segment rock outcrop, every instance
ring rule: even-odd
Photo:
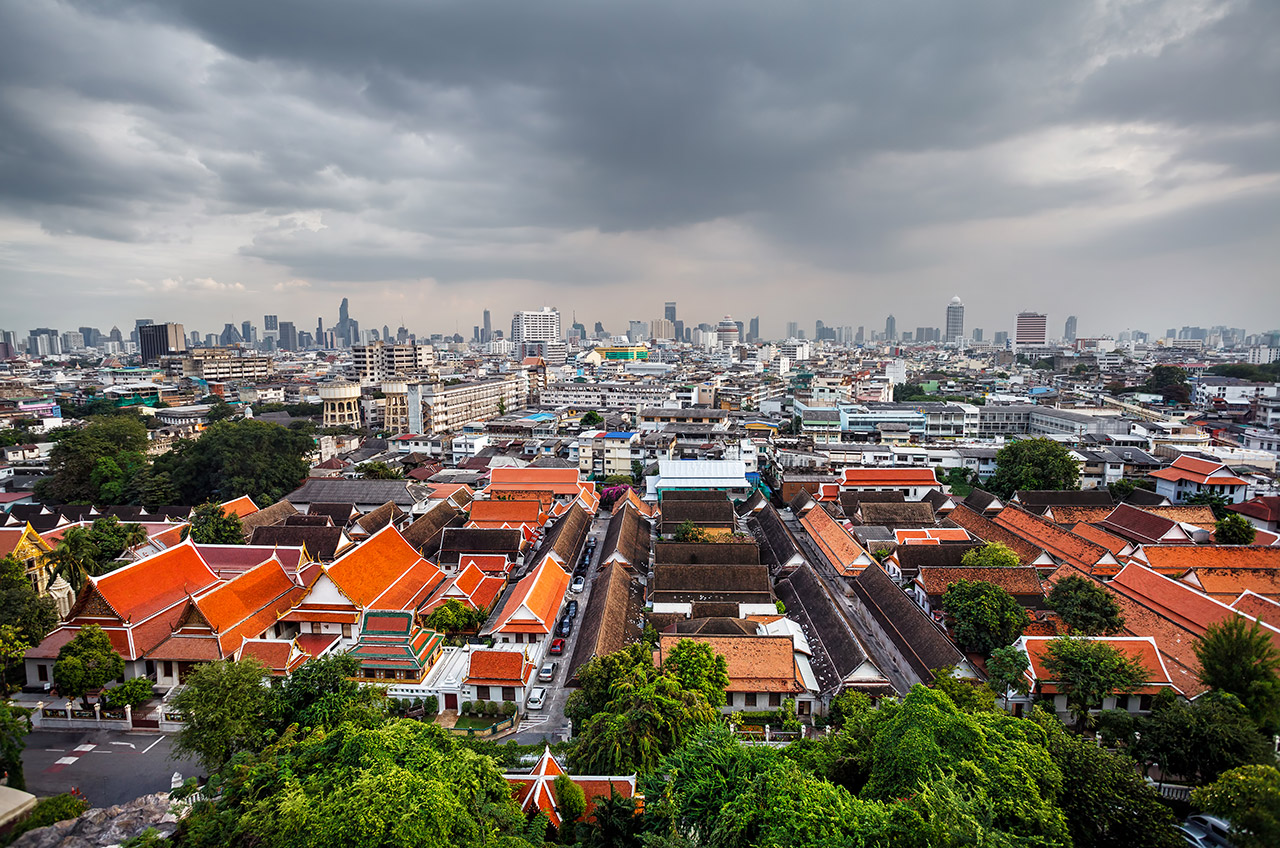
[[[158,793],[140,797],[128,803],[105,808],[93,808],[78,817],[25,833],[12,844],[11,848],[112,848],[152,827],[166,838],[176,830],[178,817],[173,811],[169,793]]]

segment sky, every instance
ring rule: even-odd
[[[304,328],[333,323],[344,295],[362,326],[469,334],[487,307],[497,329],[509,327],[511,311],[551,305],[613,331],[659,316],[672,299],[685,323],[760,316],[764,336],[780,336],[789,320],[881,329],[892,311],[900,330],[943,325],[948,300],[961,296],[969,328],[1010,329],[1019,310],[1046,311],[1052,337],[1074,313],[1082,336],[1216,323],[1259,331],[1280,327],[1280,9],[1275,0],[1103,0],[1047,3],[1006,0],[847,2],[460,0],[218,0],[18,0],[0,4],[0,328],[129,326],[139,316],[208,332],[271,312]]]

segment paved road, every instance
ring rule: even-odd
[[[568,665],[573,655],[581,631],[577,625],[583,618],[597,574],[601,548],[607,529],[609,516],[603,513],[594,519],[588,536],[596,540],[595,552],[586,573],[586,585],[582,592],[575,595],[569,593],[569,598],[578,600],[579,608],[573,632],[567,640],[564,652],[556,658],[549,655],[545,658],[559,663],[555,679],[549,683],[534,683],[547,689],[546,706],[541,710],[528,713],[517,732],[499,741],[513,740],[521,744],[532,744],[544,741],[552,742],[569,738],[569,726],[564,714],[565,703],[572,690],[564,685],[567,678]],[[576,555],[581,558],[582,550]]]
[[[176,761],[170,758],[172,740],[170,736],[153,733],[87,730],[83,731],[35,730],[27,736],[23,760],[28,791],[40,796],[55,795],[77,787],[95,808],[123,803],[145,794],[170,790],[173,772],[180,772],[184,778],[204,774],[199,765],[191,761]]]

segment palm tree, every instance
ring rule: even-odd
[[[55,549],[45,556],[52,567],[48,583],[50,587],[60,577],[64,578],[77,595],[86,583],[89,577],[98,575],[101,570],[99,562],[100,552],[87,529],[83,527],[72,527],[66,531]]]

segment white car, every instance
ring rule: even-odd
[[[571,592],[578,593],[583,591],[585,587],[585,576],[576,576],[573,580],[570,588]]]
[[[546,692],[545,688],[538,687],[531,690],[526,703],[526,710],[539,710],[543,708],[545,704]]]
[[[544,682],[549,682],[554,679],[557,669],[558,664],[553,661],[547,661],[541,667],[538,674],[538,680]]]

